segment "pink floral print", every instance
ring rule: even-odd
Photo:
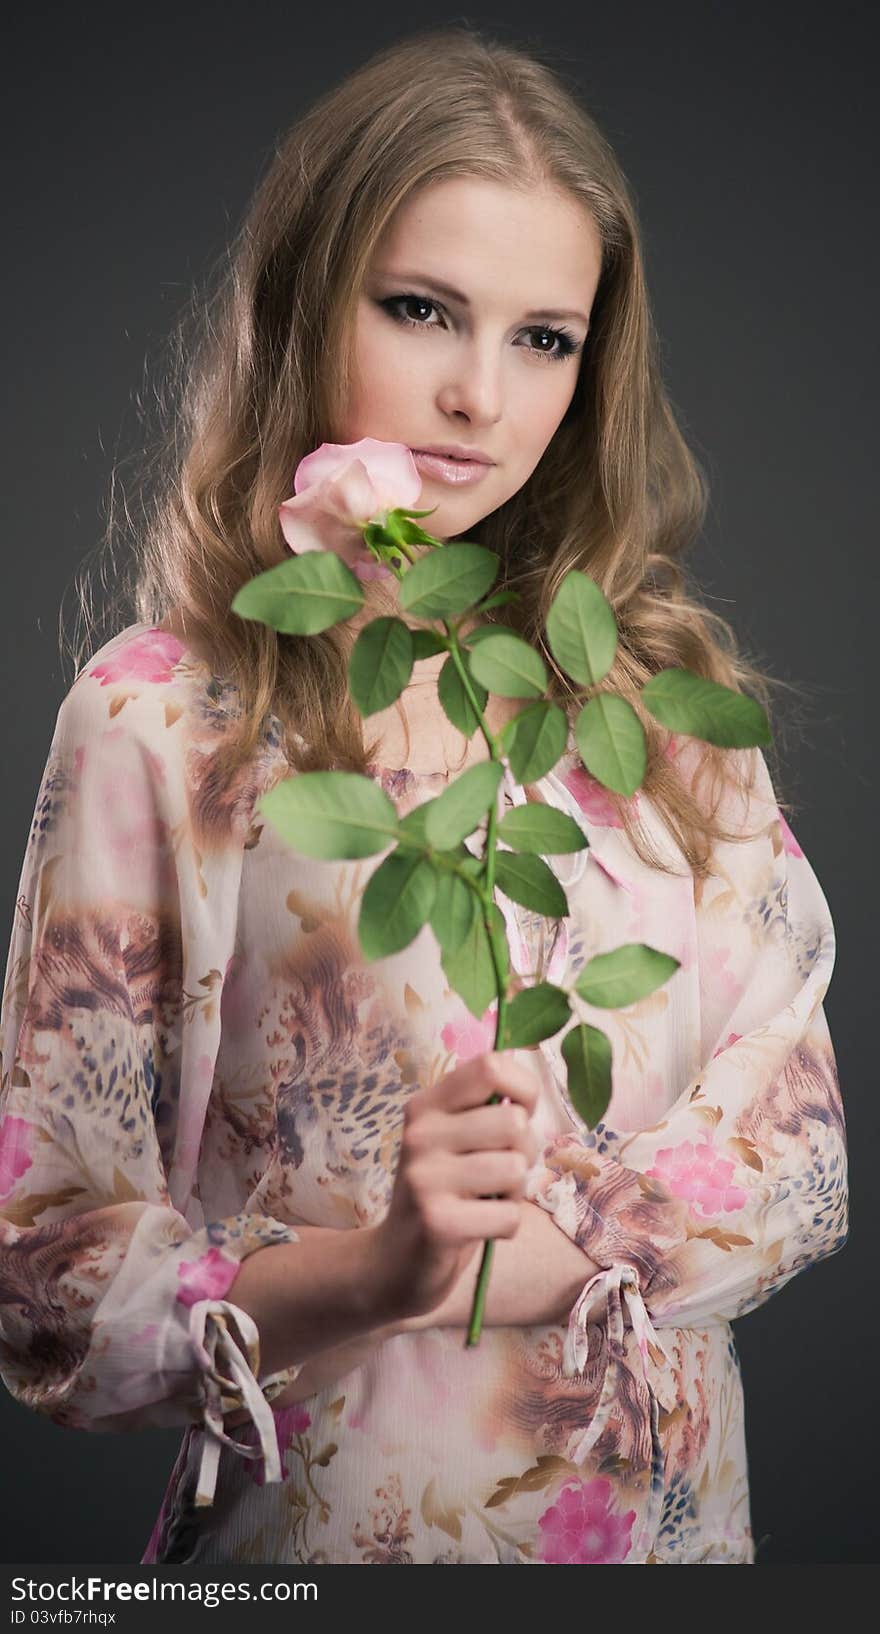
[[[174,669],[186,649],[177,637],[168,632],[152,629],[130,640],[103,661],[92,665],[89,674],[103,686],[124,682],[145,682],[166,686],[172,679]]]
[[[622,828],[622,823],[604,787],[580,763],[568,769],[563,778],[564,783],[575,797],[584,814],[603,827]],[[638,790],[632,798],[632,803],[638,806]]]
[[[585,1481],[566,1482],[554,1503],[538,1518],[542,1534],[542,1559],[549,1564],[621,1564],[630,1550],[632,1526],[637,1515],[634,1509],[623,1515],[615,1510],[613,1490],[609,1479],[602,1478]]]
[[[22,1178],[32,1166],[31,1146],[33,1131],[31,1125],[21,1117],[9,1116],[0,1123],[0,1198],[8,1196],[16,1182]]]
[[[444,1046],[457,1057],[459,1064],[493,1049],[496,1026],[497,1004],[495,1000],[479,1020],[471,1014],[463,1003],[458,1003],[456,1016],[441,1029],[441,1036]]]
[[[785,850],[787,854],[803,858],[804,854],[781,810],[778,817]]]
[[[743,1208],[747,1200],[746,1193],[733,1183],[734,1164],[715,1150],[710,1139],[706,1138],[696,1144],[688,1140],[677,1147],[661,1148],[657,1153],[655,1163],[644,1172],[664,1180],[673,1195],[685,1198],[694,1203],[704,1215],[714,1215]]]
[[[240,1262],[229,1259],[216,1249],[212,1249],[194,1261],[181,1261],[178,1266],[179,1285],[176,1300],[187,1306],[192,1306],[197,1300],[223,1298],[229,1290],[238,1272]]]

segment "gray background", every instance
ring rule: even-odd
[[[874,961],[865,956],[868,923],[876,924],[874,779],[866,702],[865,655],[876,650],[876,612],[864,583],[876,550],[876,426],[868,393],[877,376],[876,134],[869,113],[875,47],[868,8],[647,3],[479,7],[445,14],[415,0],[346,15],[336,0],[318,7],[231,2],[169,9],[36,8],[7,32],[4,334],[9,402],[4,428],[4,762],[2,922],[9,930],[23,852],[57,708],[73,677],[59,659],[58,608],[73,616],[72,578],[101,535],[112,467],[139,446],[138,396],[173,318],[230,237],[274,142],[310,98],[380,46],[429,23],[467,21],[537,50],[577,79],[636,191],[668,386],[686,433],[711,478],[712,512],[691,562],[710,604],[731,618],[748,651],[807,692],[807,716],[777,719],[796,833],[824,888],[838,931],[838,962],[826,1002],[847,1114],[852,1192],[850,1242],[734,1326],[745,1378],[753,1522],[760,1564],[876,1561],[875,1232],[865,1206],[877,1152],[875,1082],[862,1021],[875,994]],[[0,1394],[2,1553],[6,1562],[137,1562],[145,1547],[180,1438],[175,1430],[103,1436],[58,1429]]]

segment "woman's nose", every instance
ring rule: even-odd
[[[497,355],[480,354],[476,347],[464,350],[456,365],[447,374],[437,396],[438,406],[447,415],[464,414],[472,424],[491,425],[501,419],[503,408],[503,393],[501,363]]]

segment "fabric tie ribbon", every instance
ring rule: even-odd
[[[625,1262],[598,1271],[587,1281],[571,1312],[563,1352],[563,1368],[568,1376],[583,1370],[589,1357],[588,1320],[594,1306],[604,1291],[608,1355],[597,1407],[590,1424],[569,1444],[568,1455],[574,1463],[582,1463],[604,1429],[612,1404],[618,1392],[621,1372],[628,1369],[624,1332],[624,1304],[629,1314],[642,1366],[642,1374],[648,1396],[651,1443],[650,1487],[643,1528],[635,1544],[645,1554],[654,1547],[664,1498],[664,1452],[659,1431],[659,1407],[672,1412],[678,1400],[673,1381],[663,1375],[662,1365],[671,1366],[672,1358],[660,1342],[643,1301],[636,1269]]]
[[[265,1482],[278,1482],[284,1479],[276,1424],[268,1401],[297,1376],[304,1364],[289,1367],[259,1383],[249,1362],[229,1330],[228,1321],[234,1322],[251,1356],[259,1356],[259,1334],[251,1315],[226,1300],[198,1300],[191,1308],[189,1332],[202,1372],[205,1391],[203,1422],[204,1440],[194,1507],[205,1507],[213,1504],[221,1449],[223,1443],[247,1459],[263,1458]],[[258,1447],[233,1439],[223,1429],[223,1414],[241,1406],[247,1407],[258,1435]],[[224,1362],[227,1372],[221,1372],[219,1362]]]

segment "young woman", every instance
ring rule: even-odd
[[[285,138],[257,191],[188,369],[168,473],[140,542],[134,614],[81,668],[59,712],[21,877],[3,1004],[0,1146],[0,1371],[11,1393],[60,1424],[99,1429],[185,1424],[182,1446],[143,1562],[416,1563],[752,1563],[741,1375],[730,1324],[846,1241],[845,1123],[823,1002],[834,963],[834,933],[824,893],[785,819],[762,752],[719,750],[665,733],[637,701],[655,671],[677,664],[765,700],[770,682],[739,657],[732,630],[687,592],[678,559],[703,518],[706,492],[663,392],[633,205],[615,156],[571,91],[534,57],[461,28],[414,36],[375,58],[313,106]],[[405,815],[488,748],[455,732],[437,698],[438,658],[420,660],[398,705],[363,722],[347,693],[346,660],[359,623],[395,605],[394,585],[369,581],[364,616],[313,638],[281,636],[230,611],[239,586],[286,555],[278,517],[299,460],[320,444],[366,437],[413,449],[436,537],[477,539],[497,552],[513,599],[490,614],[540,647],[571,721],[580,706],[544,643],[545,612],[567,570],[590,572],[614,606],[621,637],[609,684],[638,708],[649,742],[648,774],[633,800],[614,797],[588,775],[574,748],[533,788],[508,780],[507,801],[543,800],[575,815],[590,848],[552,860],[571,912],[555,923],[502,899],[517,979],[572,982],[592,954],[638,940],[675,955],[680,967],[661,991],[618,1012],[571,1003],[612,1039],[613,1100],[594,1131],[571,1108],[558,1036],[530,1052],[493,1052],[494,1007],[478,1022],[449,987],[429,927],[400,955],[366,964],[355,923],[372,865],[312,861],[286,846],[254,807],[277,778],[329,766],[377,777]],[[483,1243],[496,1244],[480,1344],[463,1343]],[[493,733],[518,704],[491,695],[486,712]]]

